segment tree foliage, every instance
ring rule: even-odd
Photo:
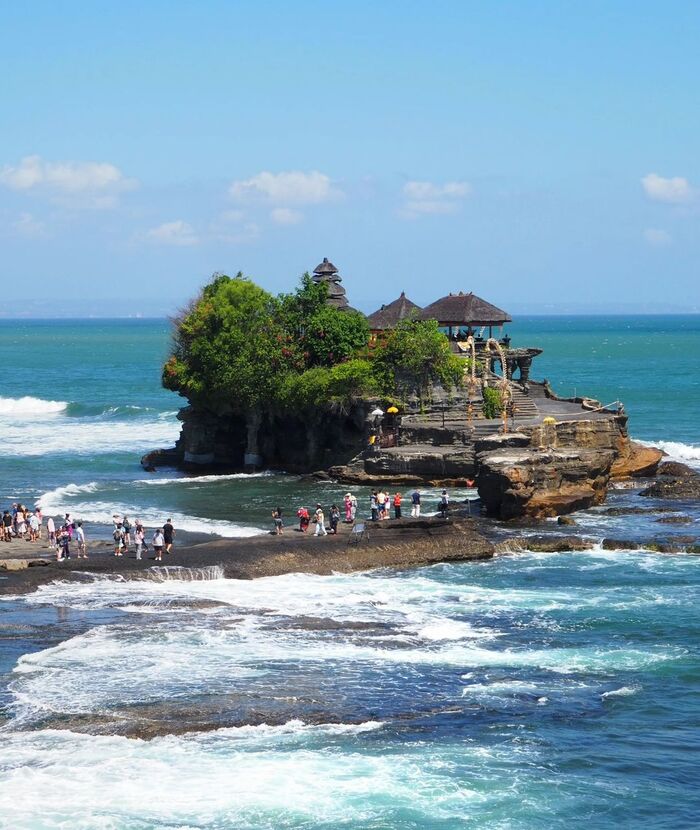
[[[304,274],[295,293],[273,296],[238,273],[234,278],[216,274],[200,295],[176,320],[172,353],[163,370],[164,386],[181,393],[194,403],[218,412],[236,412],[248,418],[268,408],[298,412],[332,402],[346,403],[355,397],[373,395],[404,399],[414,391],[423,399],[435,382],[449,389],[461,382],[465,363],[450,352],[449,344],[434,322],[404,321],[373,349],[368,349],[369,331],[365,317],[357,312],[338,310],[326,304],[326,287]]]

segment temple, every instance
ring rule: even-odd
[[[340,285],[341,278],[335,265],[325,257],[323,261],[313,270],[313,281],[318,284],[324,283],[327,287],[327,304],[340,310],[350,310],[346,295],[345,289]]]

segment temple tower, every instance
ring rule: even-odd
[[[327,287],[327,304],[332,306],[340,310],[346,310],[350,308],[346,296],[345,289],[340,285],[341,279],[338,273],[336,266],[324,257],[323,261],[313,270],[313,279],[317,284],[324,283]]]

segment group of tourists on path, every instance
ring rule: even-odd
[[[373,490],[370,495],[370,521],[377,521],[391,519],[390,512],[393,507],[393,518],[402,519],[402,503],[404,498],[401,492],[396,492],[393,496],[382,490]],[[321,504],[317,503],[315,510],[311,511],[306,507],[299,507],[296,513],[299,524],[298,531],[307,532],[310,524],[315,524],[314,536],[327,536],[329,531],[326,527],[326,514]],[[343,521],[347,524],[354,524],[356,520],[358,505],[357,497],[350,493],[346,493],[343,501],[345,517]],[[334,502],[331,506],[328,514],[330,533],[336,535],[342,512]],[[273,533],[280,536],[283,532],[283,509],[278,505],[272,512],[273,526]],[[417,487],[410,494],[412,518],[420,517],[421,509],[421,493]],[[448,517],[450,499],[447,490],[443,489],[438,504],[438,513],[443,519]]]
[[[133,543],[135,547],[136,559],[141,561],[143,552],[148,552],[149,548],[146,539],[146,532],[143,525],[139,519],[135,519],[132,532],[132,525],[127,515],[121,517],[116,514],[113,518],[114,524],[113,538],[114,542],[114,555],[120,557],[127,553]],[[171,554],[175,532],[171,517],[168,518],[162,527],[156,528],[151,539],[155,561],[162,561],[164,553]]]

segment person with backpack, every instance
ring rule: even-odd
[[[113,533],[114,545],[115,549],[114,556],[122,556],[124,548],[124,532],[123,527],[121,522],[118,522]]]

